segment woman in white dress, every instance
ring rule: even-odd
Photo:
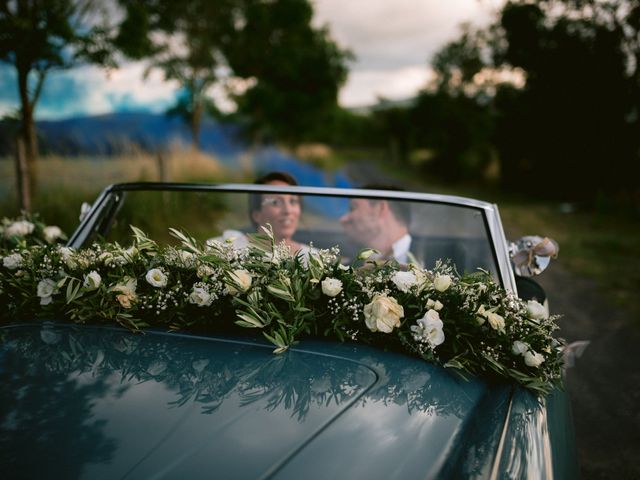
[[[277,193],[263,193],[261,194],[249,194],[249,216],[257,232],[261,226],[271,225],[276,243],[284,242],[289,248],[293,255],[301,254],[307,256],[311,248],[292,239],[297,229],[302,210],[301,200],[298,195]],[[290,174],[283,172],[271,172],[257,179],[254,183],[258,184],[280,186],[295,186],[299,184]],[[235,230],[226,230],[219,240],[231,241],[235,247],[242,248],[248,246],[248,239],[243,233]]]

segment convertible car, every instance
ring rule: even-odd
[[[515,341],[510,367],[496,366],[498,354],[489,349],[483,358],[491,365],[479,372],[503,372],[519,381],[503,381],[494,375],[459,375],[462,354],[445,362],[436,355],[450,337],[447,321],[456,316],[446,302],[459,301],[464,309],[481,295],[498,296],[473,276],[478,272],[505,293],[505,306],[481,306],[467,328],[501,339],[510,329],[509,313],[535,297],[534,308],[545,302],[539,287],[532,288],[528,275],[540,272],[556,249],[534,236],[509,244],[505,237],[496,205],[453,196],[362,189],[330,189],[265,185],[121,184],[106,188],[86,214],[65,247],[46,251],[31,272],[37,302],[7,298],[4,308],[12,317],[0,328],[0,475],[2,478],[406,479],[519,478],[571,479],[578,476],[569,401],[558,382],[541,394],[539,385],[514,371],[532,372],[552,362],[551,348],[544,358]],[[309,280],[304,288],[317,288],[297,304],[297,276],[263,284],[255,258],[285,262],[276,258],[276,250],[247,252],[234,246],[239,238],[258,243],[272,239],[278,226],[260,227],[254,205],[276,205],[271,198],[296,197],[295,217],[279,226],[291,227],[293,241],[305,246],[293,265]],[[373,239],[357,238],[344,227],[355,200],[386,202],[410,213],[404,218],[411,241],[411,266],[373,252]],[[391,279],[364,309],[367,329],[348,319],[338,325],[330,319],[316,329],[307,327],[327,313],[351,310],[347,291],[369,291],[377,280],[362,280],[372,268]],[[429,306],[412,306],[404,300],[404,311],[426,311],[424,322],[388,345],[381,341],[359,342],[376,329],[399,328],[401,313],[389,325],[387,317],[401,310],[402,299],[425,299],[429,290]],[[5,258],[4,292],[17,292],[25,278],[19,263],[43,254],[17,251]],[[215,290],[213,278],[224,263],[244,261],[247,267],[222,275],[228,286]],[[108,282],[144,256],[147,271]],[[401,299],[376,318],[376,299]],[[177,305],[186,305],[162,329],[152,321],[162,322]],[[314,278],[314,268],[332,258],[332,268]],[[235,311],[215,306],[226,297],[235,303]],[[288,338],[297,316],[309,320]],[[260,334],[269,321],[284,325]],[[402,349],[414,339],[421,344],[410,352]],[[437,273],[424,281],[418,278],[433,267]],[[181,289],[192,271],[188,294]],[[146,321],[134,320],[133,305]],[[221,326],[231,315],[234,328]]]

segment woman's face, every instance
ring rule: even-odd
[[[297,195],[283,194],[262,194],[261,208],[252,213],[253,221],[260,225],[264,226],[268,223],[271,224],[276,241],[286,240],[291,239],[297,228],[301,210],[300,200]],[[289,186],[285,182],[276,180],[267,183],[268,185]]]

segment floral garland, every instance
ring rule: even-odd
[[[41,221],[37,214],[32,215],[25,212],[20,217],[13,219],[5,217],[0,220],[0,251],[5,251],[20,247],[22,248],[33,245],[43,245],[59,243],[68,239],[63,231],[57,226],[53,225],[47,225]]]
[[[276,354],[284,351],[302,336],[312,334],[359,341],[403,350],[462,374],[511,381],[543,394],[562,384],[562,342],[553,337],[557,317],[548,317],[538,302],[524,302],[497,285],[485,271],[459,277],[451,265],[439,261],[433,270],[370,260],[371,251],[365,251],[350,265],[343,265],[337,248],[313,251],[307,256],[292,256],[285,244],[276,244],[270,230],[252,236],[250,246],[244,249],[234,249],[231,244],[214,241],[203,245],[179,231],[171,230],[182,245],[161,247],[134,226],[134,241],[127,249],[115,243],[97,244],[82,250],[50,245],[24,246],[0,253],[0,303],[7,306],[0,315],[3,322],[34,318],[67,318],[78,323],[118,323],[134,331],[155,326],[172,330],[228,330],[241,327],[261,330],[265,338],[274,344]]]

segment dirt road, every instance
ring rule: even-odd
[[[564,315],[560,321],[561,335],[569,341],[587,340],[591,342],[575,366],[568,370],[567,387],[572,403],[579,461],[583,479],[640,479],[640,370],[638,366],[640,347],[640,331],[631,324],[630,314],[608,304],[592,282],[572,275],[563,269],[560,260],[538,278],[547,291],[552,311]]]

